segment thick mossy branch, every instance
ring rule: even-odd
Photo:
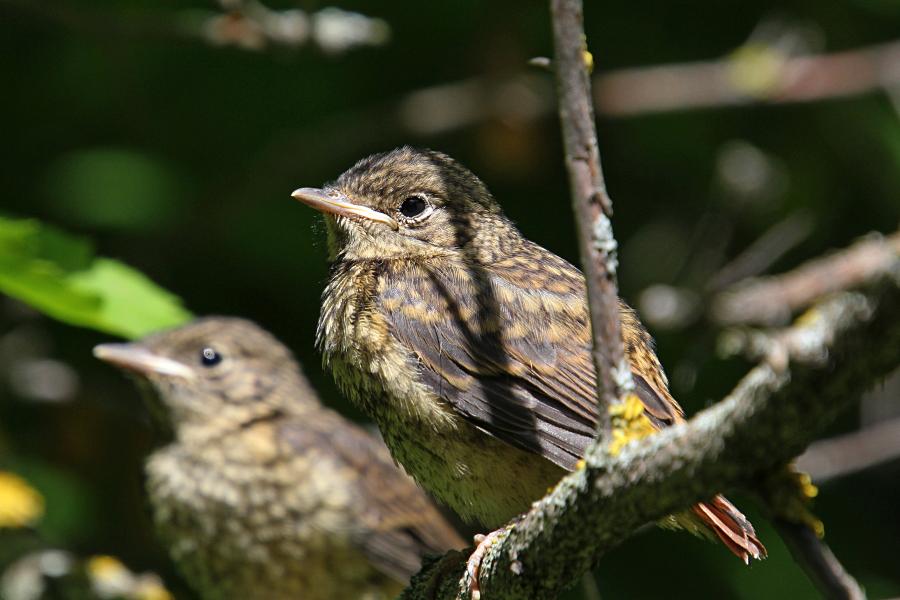
[[[584,467],[564,478],[551,494],[535,504],[502,541],[492,547],[481,567],[481,595],[492,600],[511,598],[550,598],[575,581],[603,555],[643,525],[723,491],[753,483],[758,478],[800,453],[838,414],[900,362],[900,264],[863,291],[843,293],[820,304],[790,331],[784,349],[750,371],[727,398],[688,421],[626,446],[615,457],[598,444],[589,449]],[[465,597],[462,562],[458,558],[428,566],[405,592],[403,598],[444,598]]]

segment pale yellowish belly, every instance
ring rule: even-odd
[[[459,417],[452,427],[436,430],[429,424],[407,424],[402,427],[382,427],[386,442],[395,458],[420,485],[468,521],[475,521],[487,527],[496,528],[529,509],[531,503],[539,499],[565,474],[563,470],[540,456],[517,449],[483,432]]]

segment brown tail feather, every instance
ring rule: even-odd
[[[709,502],[700,503],[692,507],[693,512],[719,539],[729,550],[748,565],[750,558],[761,559],[766,557],[767,551],[756,535],[753,527],[743,514],[723,496],[717,495]]]

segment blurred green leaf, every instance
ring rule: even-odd
[[[178,325],[190,319],[191,315],[182,305],[179,299],[161,288],[139,272],[115,260],[94,256],[90,244],[84,240],[68,235],[34,220],[19,220],[0,217],[0,291],[18,299],[61,321],[130,338],[140,337],[153,331]]]

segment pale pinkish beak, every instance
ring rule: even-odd
[[[117,367],[145,376],[152,375],[160,375],[188,379],[192,379],[196,376],[191,368],[179,362],[156,354],[140,346],[133,344],[121,344],[109,343],[95,346],[93,350],[94,356]]]
[[[399,227],[397,221],[385,214],[367,207],[353,203],[347,196],[335,190],[326,190],[315,188],[301,188],[296,190],[291,194],[293,198],[321,212],[340,216],[361,218],[387,225],[396,231]]]

